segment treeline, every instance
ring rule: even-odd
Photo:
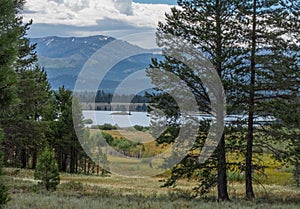
[[[1,149],[3,154],[3,166],[34,169],[37,165],[38,156],[45,147],[49,147],[58,164],[59,171],[64,172],[76,173],[81,172],[88,172],[88,168],[92,163],[90,159],[84,151],[79,142],[78,137],[89,134],[84,128],[84,122],[80,104],[78,98],[74,97],[71,91],[62,87],[56,91],[52,91],[47,79],[47,75],[41,66],[39,66],[35,49],[37,45],[32,45],[26,35],[32,22],[23,23],[20,13],[24,5],[24,0],[13,1],[9,0],[3,0],[0,5],[0,104]]]
[[[113,103],[111,102],[118,103],[148,103],[150,99],[143,95],[120,95],[111,93],[107,93],[102,90],[98,90],[97,92],[90,92],[86,91],[82,92],[76,92],[75,95],[77,97],[80,99],[80,102],[85,103]]]

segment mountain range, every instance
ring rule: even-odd
[[[156,50],[146,50],[121,40],[117,40],[111,37],[99,35],[95,36],[85,37],[58,37],[54,36],[41,38],[31,38],[30,41],[37,44],[36,50],[40,64],[45,70],[48,76],[49,83],[54,90],[62,86],[68,89],[73,90],[77,79],[80,72],[84,66],[93,55],[104,46],[110,43],[115,42],[124,50],[129,54],[132,52],[141,52],[136,55],[122,60],[112,67],[106,75],[99,86],[99,89],[103,90],[106,92],[113,92],[124,78],[137,71],[147,68],[151,62],[152,57],[160,59],[161,55],[157,54]],[[111,48],[109,56],[113,59],[116,55],[117,57],[115,50]]]

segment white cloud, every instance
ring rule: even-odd
[[[110,19],[116,21],[121,21],[125,22],[129,25],[137,27],[146,27],[155,28],[159,20],[163,20],[165,12],[170,11],[170,6],[161,4],[151,5],[153,4],[143,4],[133,3],[132,0],[27,0],[24,11],[24,16],[25,20],[33,19],[34,23],[43,24],[61,24],[77,26],[97,26],[100,21]]]
[[[133,14],[132,11],[133,13],[132,8],[132,0],[114,0],[114,5],[117,10],[121,13],[124,14],[131,15]]]
[[[159,21],[164,21],[165,13],[170,11],[171,6],[164,4],[145,4],[135,3],[130,0],[27,0],[24,9],[24,22],[33,19],[33,24],[29,32],[29,36],[34,37],[55,36],[86,36],[99,34],[112,36],[118,38],[139,33],[143,34],[151,32],[153,35]],[[153,46],[154,41],[154,37],[140,35],[139,41],[134,39],[130,42],[140,45],[144,42],[147,47]]]

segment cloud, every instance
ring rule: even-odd
[[[77,26],[85,26],[98,25],[99,21],[103,21],[109,19],[117,21],[123,21],[130,25],[138,27],[148,27],[155,28],[158,21],[164,19],[164,14],[170,10],[170,5],[158,4],[145,4],[133,3],[132,0],[28,0],[25,5],[24,16],[25,20],[33,19],[34,23],[45,24],[61,24]]]
[[[129,15],[133,15],[132,6],[132,0],[114,0],[114,5],[115,7],[120,13]]]
[[[139,39],[131,39],[131,43],[135,43],[139,45],[143,43],[148,47],[154,43],[154,37],[150,37],[149,32],[153,34],[156,29],[158,21],[164,21],[165,13],[170,11],[171,6],[166,4],[145,4],[135,3],[130,0],[27,0],[24,9],[23,14],[25,22],[33,19],[33,24],[29,33],[29,37],[60,36],[86,36],[99,34],[112,36],[118,38],[140,33],[142,35],[138,36],[134,35],[133,37],[139,37]],[[144,38],[143,34],[148,34],[144,36]]]

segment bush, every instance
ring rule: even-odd
[[[85,119],[84,122],[84,124],[93,124],[93,120],[91,119]]]
[[[245,180],[245,177],[244,172],[234,171],[231,171],[227,172],[227,177],[228,181],[234,182],[238,181],[236,182],[241,182]]]
[[[115,140],[113,136],[105,132],[101,132],[102,136],[106,141],[109,145],[113,146],[114,144],[114,140]]]
[[[34,175],[35,179],[40,180],[41,180],[40,184],[44,185],[47,190],[55,190],[57,185],[59,184],[60,180],[58,167],[56,161],[48,147],[46,147],[43,152],[42,152],[38,158],[38,162],[35,171]]]
[[[144,129],[144,127],[139,125],[135,125],[134,128],[135,130],[139,131],[143,131]]]
[[[3,205],[6,204],[9,200],[8,191],[7,193],[7,188],[3,183],[1,179],[0,184],[0,209],[2,204]]]
[[[2,160],[3,154],[0,150],[0,207],[9,201],[9,197],[8,195],[7,188],[3,183],[1,178],[2,176]],[[1,144],[2,135],[1,128],[0,131],[0,142]]]
[[[106,124],[100,125],[99,124],[99,129],[102,130],[116,130],[117,128],[117,127],[110,124],[104,123]]]

